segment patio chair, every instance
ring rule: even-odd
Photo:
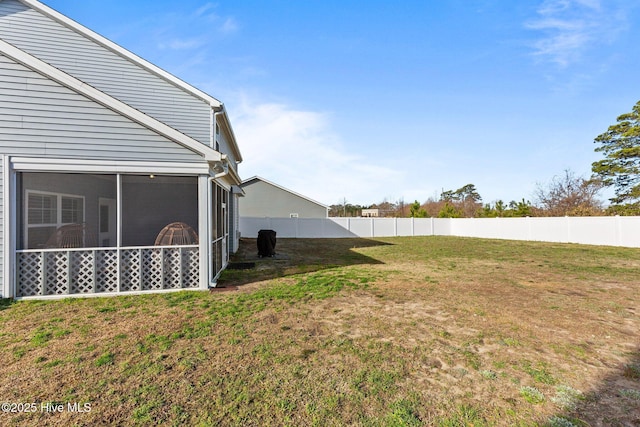
[[[199,240],[198,235],[192,227],[183,222],[173,222],[163,228],[158,235],[155,241],[155,246],[193,245],[198,244]]]
[[[87,225],[84,223],[74,223],[58,227],[54,233],[48,239],[44,246],[46,248],[76,248],[91,247],[95,246],[95,236],[87,231]]]

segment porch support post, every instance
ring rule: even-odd
[[[71,251],[66,251],[66,269],[65,273],[67,277],[67,294],[71,294],[73,284],[72,269],[72,257],[73,255]]]
[[[117,188],[116,195],[116,240],[117,246],[116,250],[117,254],[116,260],[117,270],[117,292],[120,293],[122,286],[121,282],[122,270],[121,272],[122,256],[121,250],[122,242],[122,176],[119,172],[116,176],[116,184]]]
[[[160,289],[165,289],[165,248],[161,246],[160,251],[160,258],[159,256],[160,262]]]
[[[210,276],[209,272],[211,256],[210,250],[211,244],[211,229],[210,225],[211,217],[211,182],[209,178],[203,174],[198,177],[198,223],[199,245],[199,283],[201,289],[208,289],[210,285]]]
[[[179,289],[183,289],[184,285],[183,284],[184,271],[183,258],[184,258],[183,253],[183,249],[181,246],[179,249],[178,247],[179,261],[179,270],[178,268],[179,274]]]
[[[47,277],[47,268],[46,270],[47,262],[47,252],[41,252],[41,273],[42,271],[41,278],[40,291],[42,296],[46,296],[46,286],[48,278]]]
[[[92,250],[92,266],[91,270],[92,278],[92,293],[96,294],[98,289],[97,282],[97,267],[98,253],[96,250]]]
[[[143,250],[141,249],[137,249],[138,268],[139,273],[138,274],[138,290],[142,291],[143,289],[144,278],[143,273],[144,275],[143,262]],[[134,289],[133,284],[130,287],[130,289]]]
[[[14,255],[16,246],[14,242],[16,234],[14,221],[15,199],[15,182],[11,168],[10,157],[6,155],[2,157],[2,199],[3,205],[2,217],[4,220],[2,225],[3,241],[3,250],[2,257],[3,267],[2,288],[0,288],[0,295],[5,298],[11,298],[17,295],[16,275],[14,272],[16,268],[15,261],[18,258]]]

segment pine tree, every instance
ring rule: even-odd
[[[640,101],[637,102],[631,112],[618,116],[616,124],[610,126],[606,132],[596,137],[594,142],[599,145],[594,151],[604,153],[605,159],[592,163],[592,170],[595,179],[599,179],[606,186],[614,186],[615,196],[609,200],[613,203],[610,209],[613,213],[628,215],[640,215]]]

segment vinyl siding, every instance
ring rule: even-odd
[[[121,101],[207,145],[210,141],[210,106],[204,101],[183,90],[175,85],[37,11],[31,9],[16,0],[0,0],[0,38],[63,71],[87,83]],[[62,96],[63,103],[68,100]]]
[[[0,151],[4,154],[49,157],[93,159],[142,160],[189,162],[202,162],[202,158],[197,154],[129,119],[51,80],[0,54]]]
[[[233,152],[229,143],[229,139],[228,135],[226,131],[221,131],[216,137],[219,144],[219,152],[227,154],[230,161],[234,166],[236,161],[237,160]]]
[[[246,195],[240,200],[239,213],[240,217],[256,217],[289,218],[292,213],[298,214],[299,218],[323,218],[327,217],[327,209],[320,205],[297,195],[260,180],[254,180],[242,184],[242,188]]]

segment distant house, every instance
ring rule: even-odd
[[[363,216],[361,217],[379,217],[379,209],[362,209],[361,215]]]
[[[328,217],[329,207],[323,204],[257,176],[255,176],[241,182],[241,187],[244,193],[244,197],[240,201],[240,217],[246,217],[294,218],[324,218]]]
[[[35,0],[0,0],[0,297],[39,298],[208,288],[212,286],[238,244],[238,197],[241,193],[237,165],[242,159],[223,103]]]

